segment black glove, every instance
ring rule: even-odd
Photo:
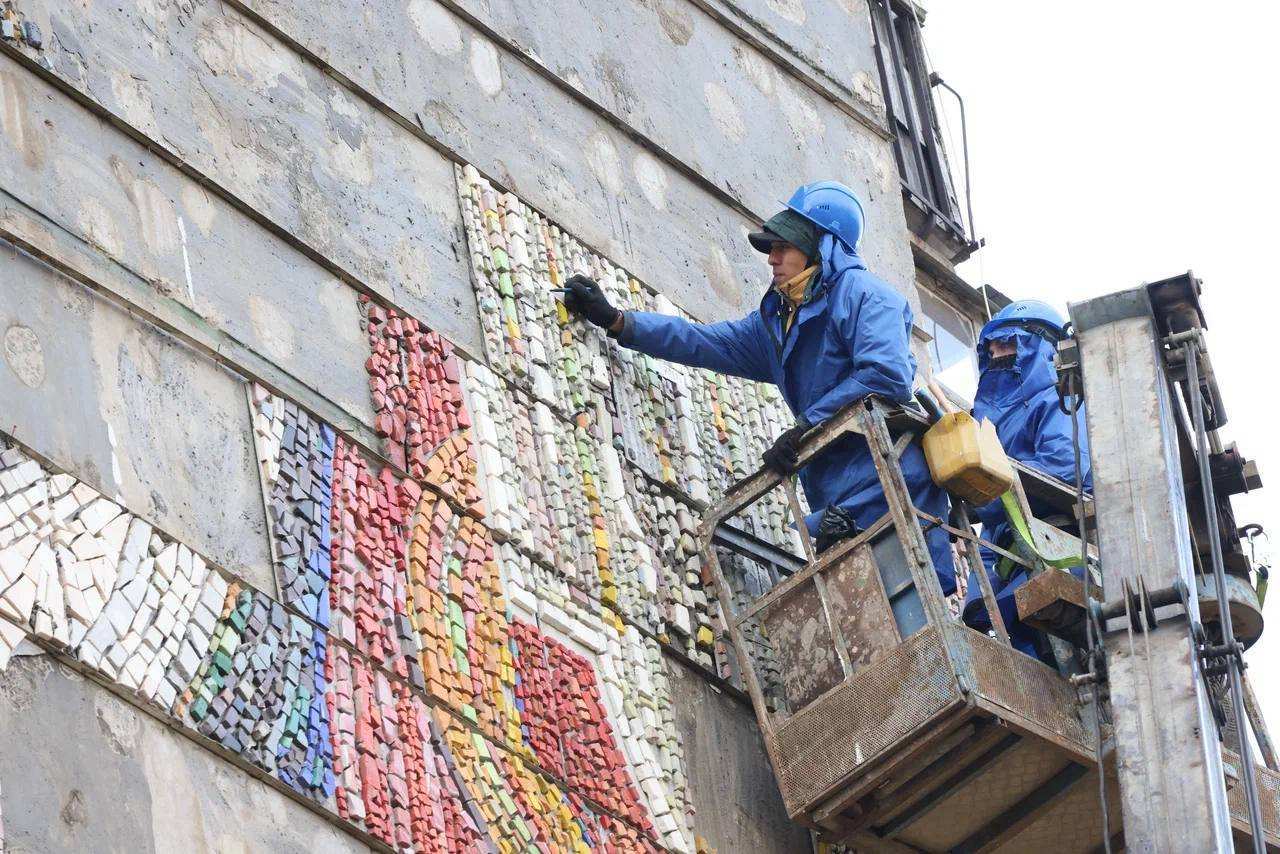
[[[574,275],[567,280],[563,289],[565,307],[573,314],[585,317],[591,323],[608,331],[618,319],[622,312],[612,306],[600,287],[594,280],[582,275]]]
[[[830,506],[824,512],[819,522],[816,536],[815,547],[818,553],[823,552],[840,541],[855,536],[861,532],[853,515],[845,509],[840,507]]]
[[[781,434],[771,447],[763,453],[763,461],[765,466],[780,473],[788,474],[795,470],[798,464],[798,457],[801,439],[813,426],[801,419],[796,425]]]

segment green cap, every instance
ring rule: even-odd
[[[810,261],[817,257],[821,231],[816,224],[797,213],[788,209],[777,214],[766,222],[760,231],[749,233],[748,238],[752,246],[758,251],[766,254],[770,252],[774,242],[783,241],[794,246],[805,254]]]

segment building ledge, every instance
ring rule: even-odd
[[[973,316],[985,318],[988,305],[993,313],[1013,300],[989,285],[979,288],[972,285],[957,273],[952,262],[928,242],[913,233],[910,237],[913,257],[916,268],[927,274],[937,282],[944,295],[966,312],[972,312]]]

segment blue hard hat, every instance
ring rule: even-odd
[[[1050,338],[1055,341],[1063,340],[1065,321],[1059,312],[1047,303],[1036,300],[1022,300],[1009,304],[1003,308],[985,324],[979,337],[979,348],[983,345],[992,334],[1003,328],[1014,327],[1024,328]]]
[[[785,204],[787,208],[796,212],[825,231],[834,235],[846,244],[851,251],[856,251],[863,231],[864,213],[862,205],[851,189],[842,183],[834,181],[821,181],[800,186]]]

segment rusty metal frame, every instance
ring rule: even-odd
[[[1027,560],[984,540],[970,529],[962,507],[951,523],[915,508],[898,460],[913,437],[928,426],[919,416],[870,398],[851,405],[804,438],[799,458],[801,467],[842,437],[852,434],[864,436],[886,499],[887,512],[864,531],[817,557],[804,528],[791,477],[763,469],[732,486],[718,503],[707,509],[698,532],[705,581],[713,584],[724,622],[724,630],[740,661],[743,686],[752,703],[767,752],[774,769],[785,769],[794,757],[785,745],[792,738],[805,713],[853,689],[864,670],[853,658],[856,637],[845,635],[844,608],[826,587],[827,573],[839,570],[859,551],[892,536],[906,566],[900,581],[915,588],[927,632],[937,632],[933,653],[940,674],[949,672],[955,696],[931,720],[926,744],[938,744],[954,738],[972,714],[991,715],[1013,731],[1056,743],[1060,749],[1081,756],[1081,746],[1064,744],[1064,736],[982,696],[966,673],[972,668],[966,643],[957,644],[951,633],[974,631],[958,624],[948,611],[925,538],[935,526],[955,536],[964,543],[956,562],[957,571],[975,570],[987,609],[993,616],[994,638],[973,636],[972,642],[999,646],[1014,655],[977,547],[983,544],[1027,567]],[[765,593],[738,607],[718,552],[717,531],[723,523],[781,486],[799,526],[806,564]],[[759,620],[797,594],[818,597],[804,611],[818,626],[831,659],[821,693],[796,707],[772,709],[755,644],[748,642],[749,621]],[[783,792],[791,812],[841,835],[863,826],[859,819],[841,830],[844,808],[888,769],[927,752],[919,743],[903,754],[881,745],[854,785],[846,778],[802,794]],[[893,612],[882,575],[874,571],[875,584],[868,585],[866,607]],[[894,618],[896,647],[885,634],[886,649],[896,649],[908,641]],[[1021,487],[1014,492],[1025,507],[1027,494]],[[1054,668],[1039,665],[1048,677]]]
[[[975,538],[961,538],[965,545],[965,555],[972,574],[978,579],[981,595],[994,631],[1002,644],[1011,647],[1011,641],[988,574],[982,561]],[[961,528],[966,530],[970,527],[967,511],[962,503],[956,506]]]
[[[843,634],[830,609],[824,573],[861,545],[868,544],[892,525],[899,540],[928,624],[939,625],[950,620],[918,517],[897,460],[907,445],[890,437],[885,405],[872,397],[849,406],[806,437],[799,455],[800,467],[845,435],[857,434],[865,437],[890,511],[859,536],[837,546],[830,554],[817,557],[801,515],[793,478],[764,468],[730,488],[724,497],[707,511],[698,532],[704,568],[712,581],[724,617],[725,629],[742,663],[742,680],[755,708],[771,759],[776,759],[772,737],[776,727],[755,668],[755,659],[742,631],[743,623],[812,583],[823,606],[823,615],[843,671],[842,685],[854,673]],[[715,549],[716,532],[720,525],[780,486],[786,491],[789,505],[799,528],[809,565],[741,611],[734,607],[728,582]],[[893,409],[893,417],[900,418],[904,413]]]
[[[809,563],[804,569],[796,573],[757,599],[731,619],[740,624],[750,619],[760,612],[793,594],[814,575],[825,571],[833,564],[841,560],[856,547],[874,540],[892,523],[890,517],[887,513],[864,532],[833,547],[829,552],[818,559]]]
[[[732,486],[723,498],[706,512],[699,530],[699,544],[704,566],[709,571],[725,622],[725,628],[742,664],[742,678],[757,714],[771,760],[776,760],[772,735],[775,730],[773,716],[769,713],[751,649],[742,633],[742,623],[813,582],[824,608],[824,616],[846,680],[852,672],[842,632],[831,614],[822,575],[825,570],[893,524],[897,531],[928,620],[936,624],[946,613],[920,526],[914,523],[914,511],[881,408],[873,398],[847,407],[805,438],[798,460],[800,467],[848,433],[866,436],[891,511],[864,533],[817,560],[796,498],[793,478],[765,468]],[[718,526],[781,485],[785,489],[808,559],[808,566],[740,613],[733,605],[729,585],[719,561],[714,542]],[[904,537],[901,532],[907,519],[913,522],[905,527],[915,531]]]
[[[741,663],[741,674],[746,691],[751,699],[771,762],[775,768],[779,765],[774,736],[775,727],[767,706],[751,649],[742,634],[741,622],[733,605],[730,586],[723,572],[714,543],[715,533],[722,522],[736,515],[790,478],[769,468],[763,468],[730,488],[721,500],[707,510],[699,529],[699,546],[705,570],[709,571],[725,623],[725,629]],[[808,435],[798,456],[798,464],[803,465],[838,439],[850,433],[861,433],[862,429],[856,406],[846,408],[820,428]],[[813,551],[802,518],[797,514],[796,523],[804,532],[804,546],[811,557]],[[788,587],[793,590],[813,577],[815,569],[801,580],[792,579]],[[793,515],[796,502],[792,490]]]

